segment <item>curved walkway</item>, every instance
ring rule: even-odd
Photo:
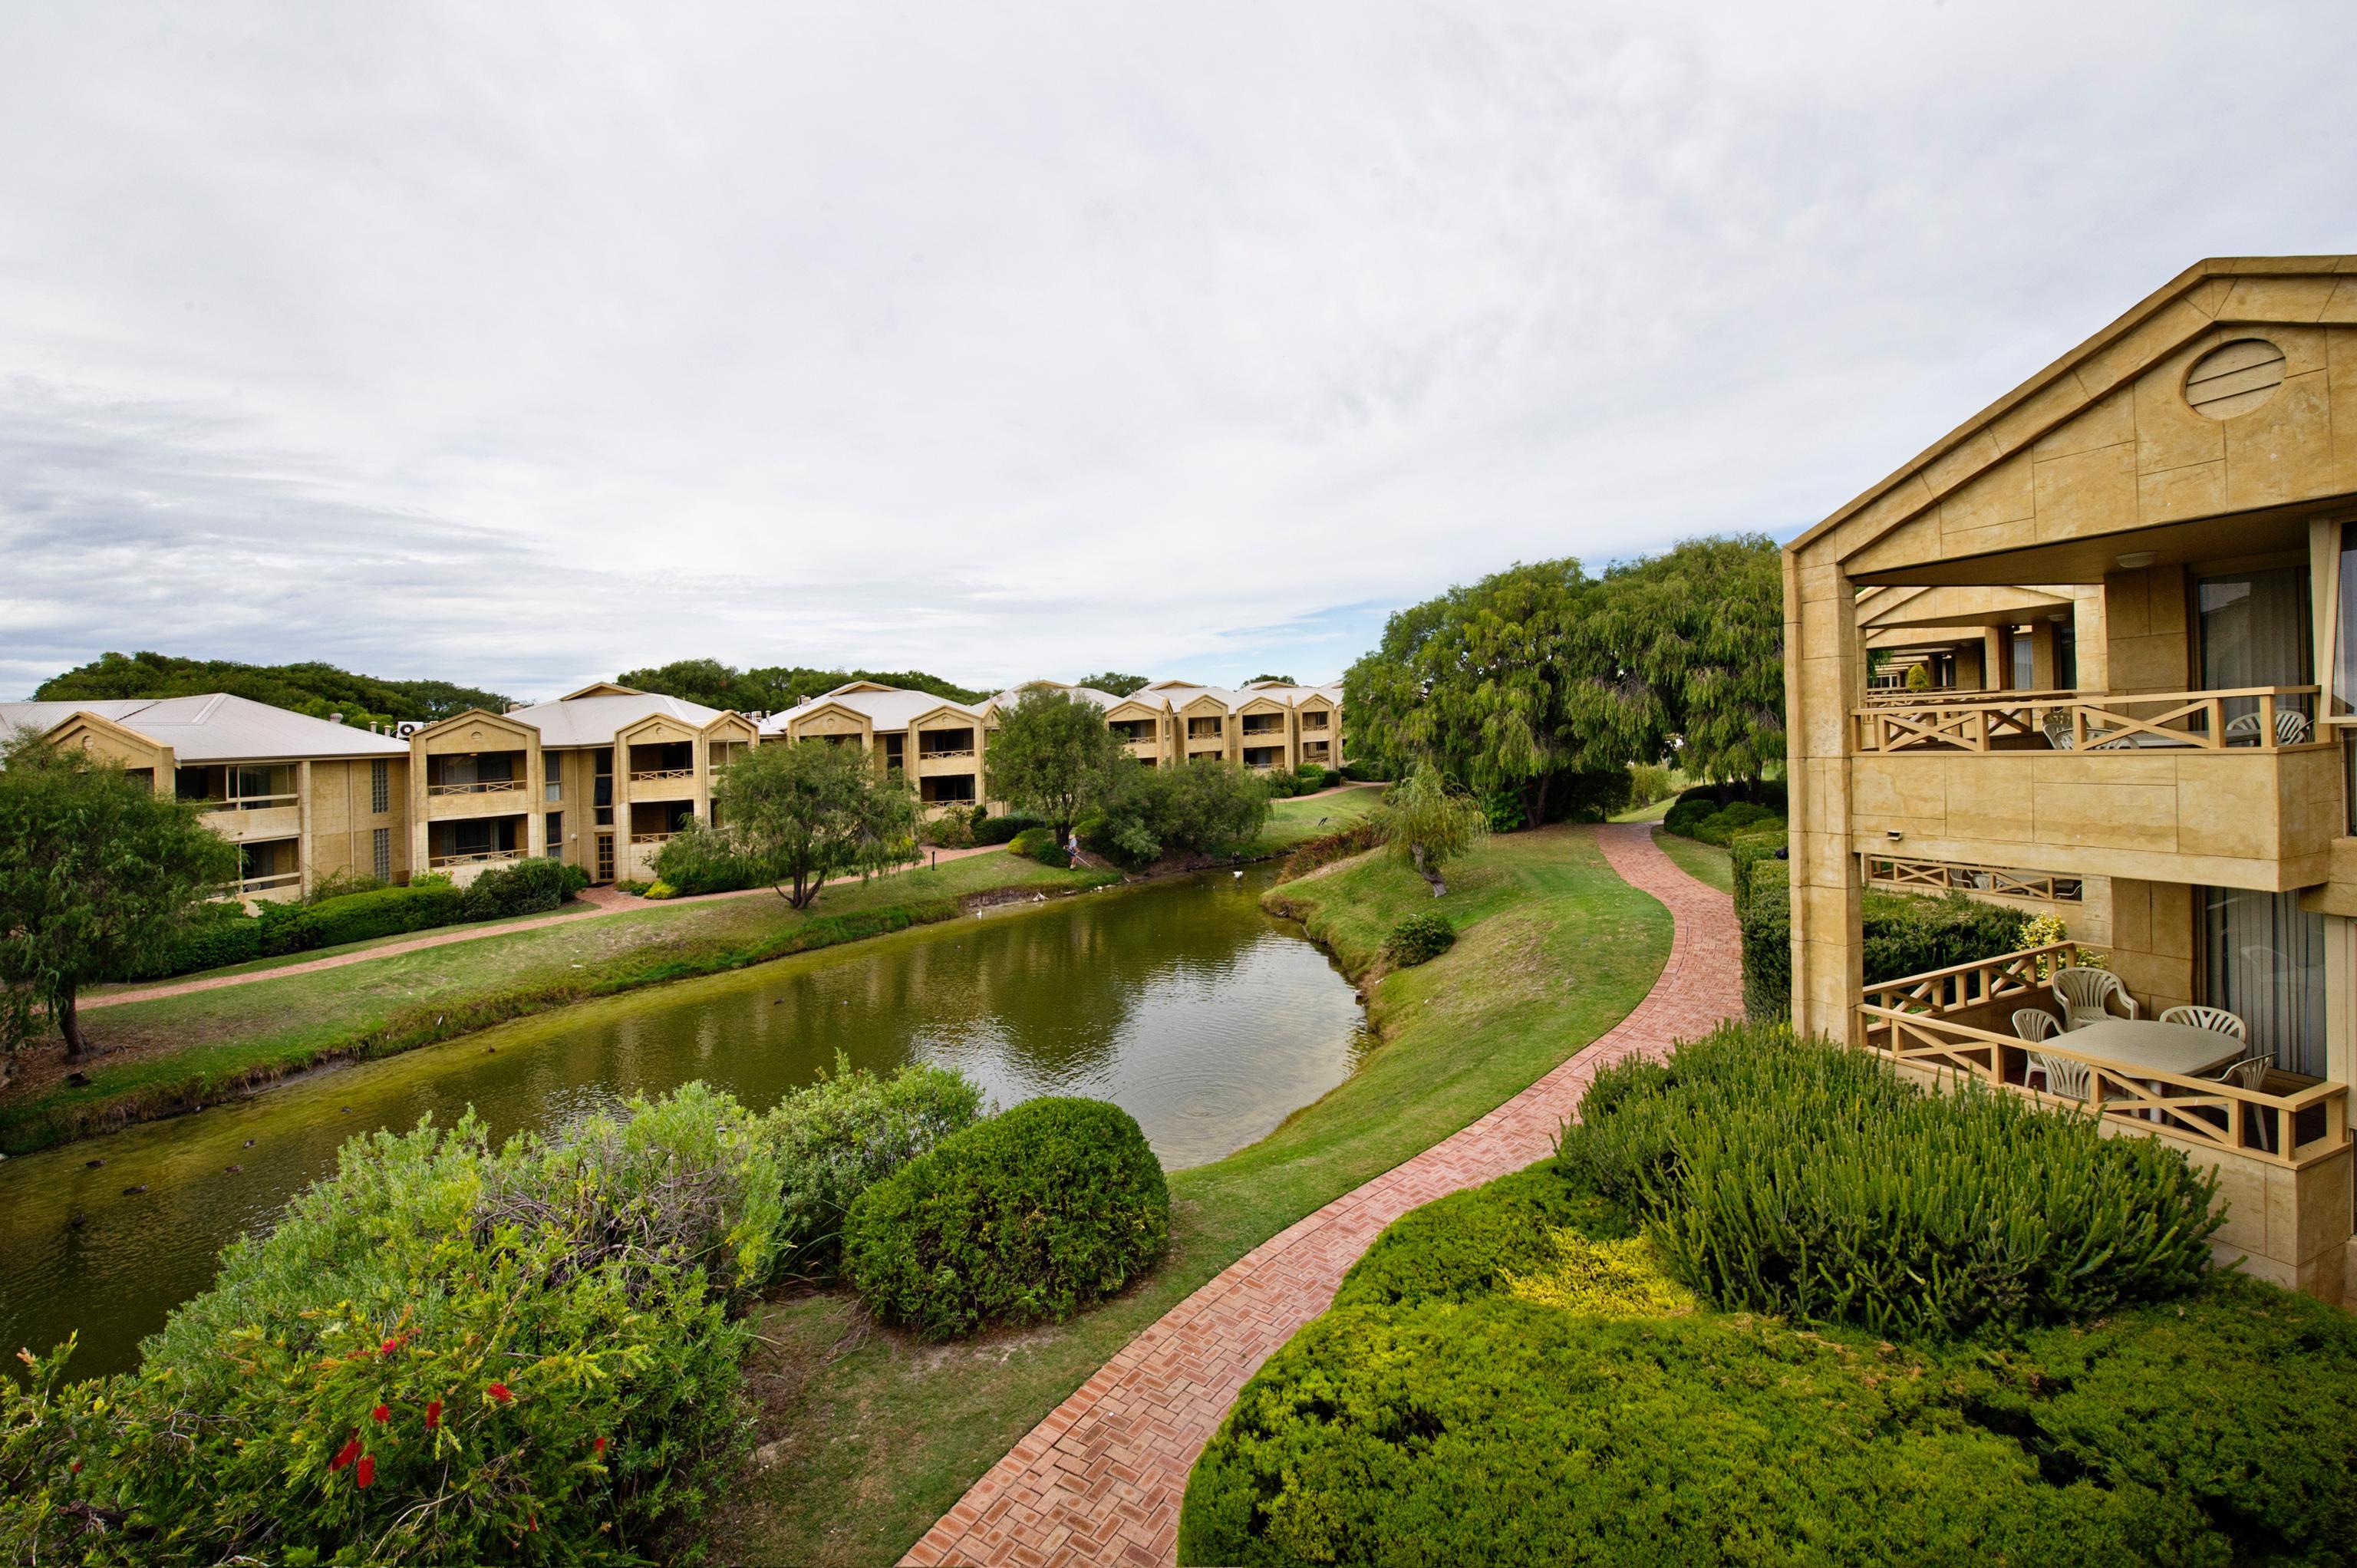
[[[1446,1140],[1312,1213],[1237,1261],[1139,1335],[1007,1454],[903,1557],[905,1565],[1021,1565],[1119,1563],[1157,1568],[1175,1563],[1178,1509],[1191,1466],[1254,1370],[1330,1301],[1343,1274],[1383,1228],[1410,1208],[1525,1166],[1546,1155],[1599,1067],[1631,1055],[1662,1056],[1675,1039],[1697,1035],[1741,1010],[1737,933],[1729,898],[1678,869],[1654,843],[1648,823],[1599,828],[1599,845],[1615,872],[1669,908],[1676,925],[1668,961],[1650,993],[1621,1023],[1518,1095]]]

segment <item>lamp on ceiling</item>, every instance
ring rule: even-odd
[[[2159,560],[2159,553],[2151,549],[2121,553],[2116,558],[2117,565],[2124,570],[2137,570],[2150,566]]]

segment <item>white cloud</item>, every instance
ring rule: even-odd
[[[1521,556],[1620,557],[1703,530],[1803,527],[2201,254],[2353,250],[2339,72],[2357,43],[2357,12],[2332,6],[17,6],[0,30],[0,689],[111,648],[336,662],[537,693],[667,657],[929,667],[979,682],[1112,666],[1218,677],[1339,671],[1395,606]]]

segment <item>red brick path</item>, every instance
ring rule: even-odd
[[[1138,1336],[1009,1452],[906,1554],[903,1564],[1018,1565],[1121,1563],[1157,1568],[1175,1563],[1178,1516],[1189,1470],[1243,1384],[1267,1357],[1329,1305],[1342,1275],[1383,1228],[1410,1208],[1525,1166],[1545,1155],[1598,1068],[1631,1054],[1662,1055],[1675,1038],[1696,1036],[1741,1008],[1737,936],[1729,898],[1680,871],[1654,844],[1647,823],[1598,829],[1606,859],[1627,882],[1662,900],[1676,921],[1669,961],[1646,999],[1618,1026],[1517,1096],[1448,1139],[1308,1216],[1230,1266]]]

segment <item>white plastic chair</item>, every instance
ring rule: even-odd
[[[2274,1064],[2271,1055],[2262,1053],[2246,1057],[2229,1064],[2212,1075],[2216,1080],[2231,1083],[2244,1090],[2260,1091],[2264,1090],[2266,1079]],[[2265,1152],[2274,1153],[2274,1116],[2264,1112],[2255,1112],[2260,1145]],[[2242,1107],[2234,1106],[2232,1112],[2239,1115]]]
[[[2287,708],[2277,711],[2275,723],[2277,745],[2287,746],[2306,744],[2312,729],[2308,715],[2296,709]],[[2261,717],[2256,712],[2240,714],[2226,724],[2223,734],[2230,743],[2240,740],[2255,742],[2261,733]]]
[[[2217,1032],[2247,1043],[2248,1032],[2246,1024],[2240,1016],[2228,1010],[2210,1006],[2180,1005],[2166,1009],[2158,1015],[2158,1021]]]
[[[2087,1099],[2092,1069],[2090,1064],[2043,1052],[2031,1052],[2030,1068],[2040,1072],[2046,1080],[2047,1092],[2058,1097],[2083,1101]]]
[[[2075,1030],[2111,1017],[2106,1005],[2108,999],[2117,996],[2127,1018],[2138,1017],[2138,1006],[2117,976],[2105,970],[2080,967],[2059,969],[2052,981],[2054,994],[2063,1006],[2065,1030]]]
[[[2027,1041],[2039,1042],[2050,1037],[2061,1027],[2055,1016],[2042,1008],[2025,1008],[2015,1011],[2010,1017],[2016,1036]],[[2045,1054],[2031,1052],[2024,1069],[2025,1086],[2032,1073],[2045,1077]]]

